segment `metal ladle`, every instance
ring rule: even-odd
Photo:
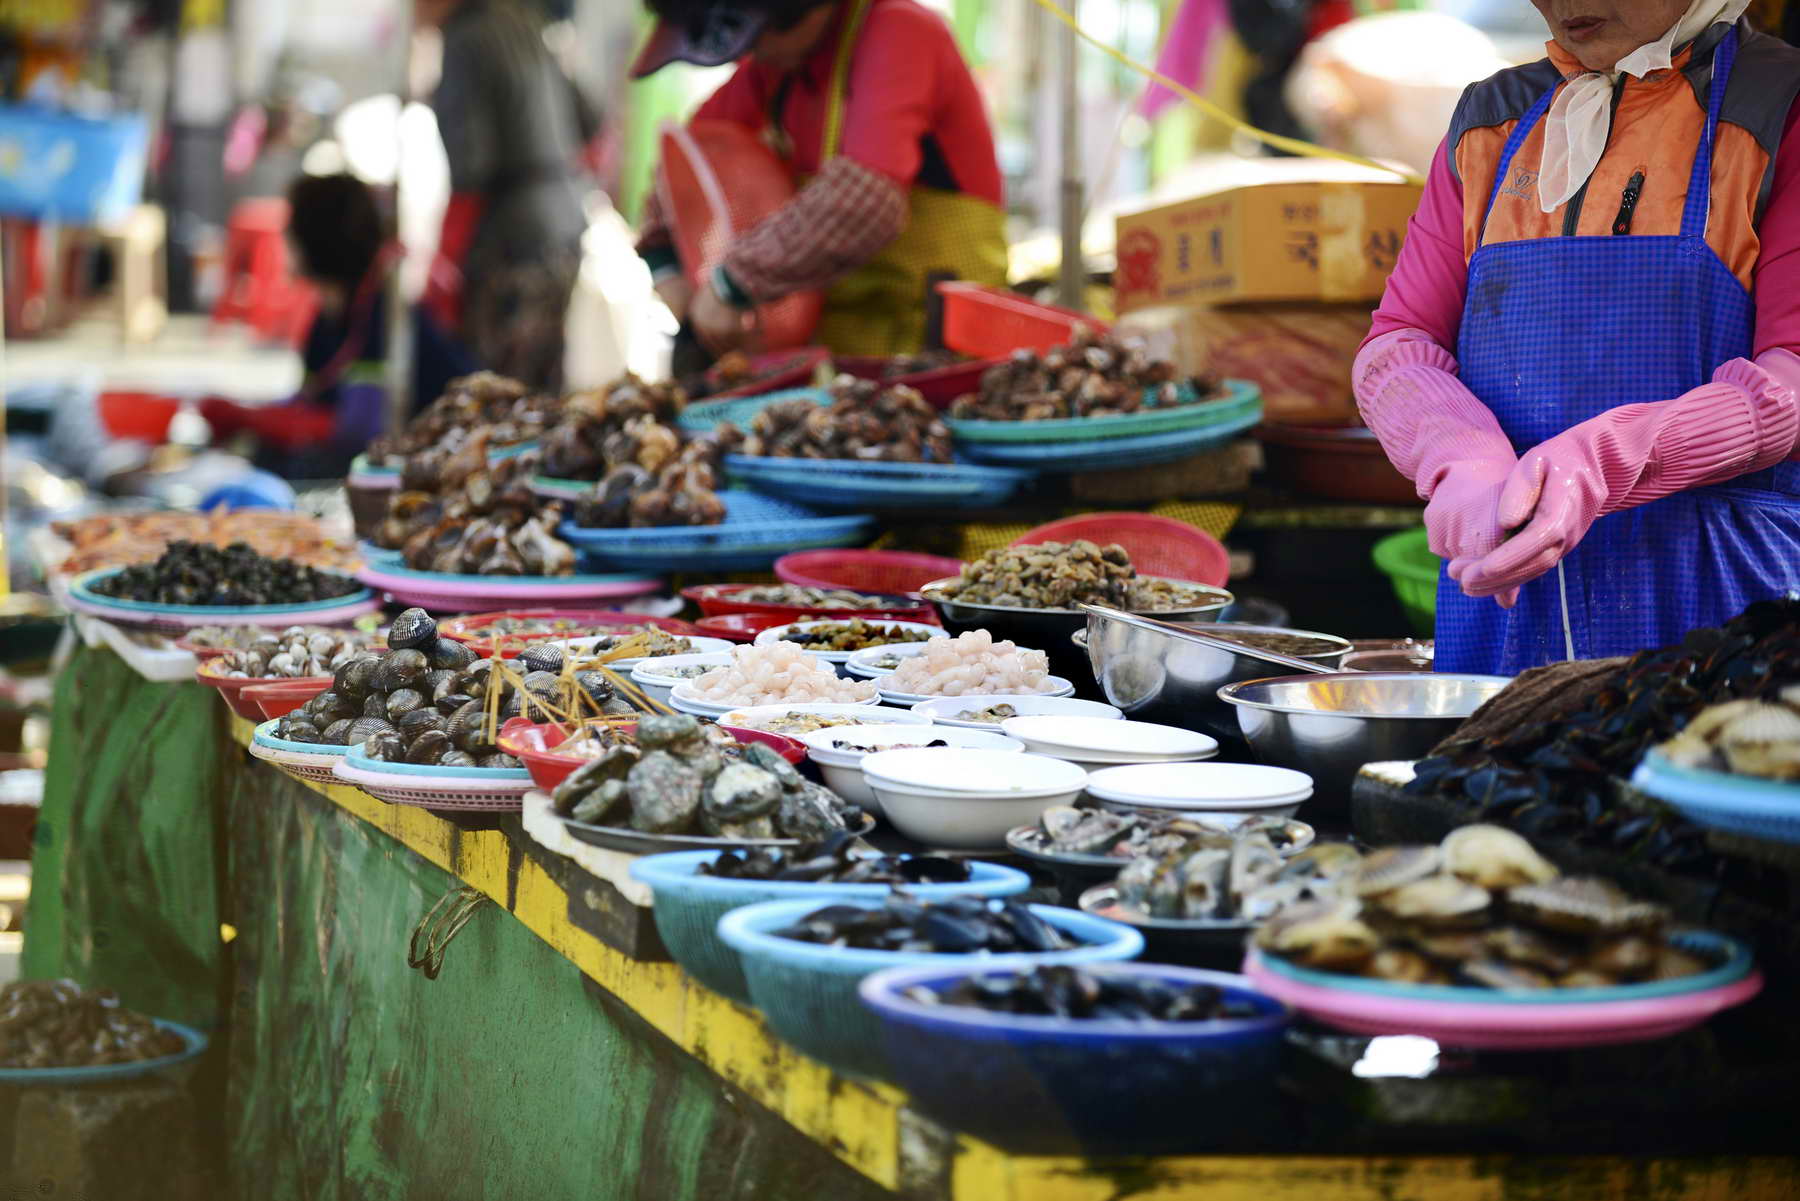
[[[1202,633],[1195,628],[1104,606],[1077,602],[1082,610],[1145,629],[1159,630],[1202,645],[1267,662],[1296,672],[1326,674],[1333,674],[1333,669],[1325,665]]]

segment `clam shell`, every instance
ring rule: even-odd
[[[1666,924],[1669,914],[1663,906],[1634,900],[1606,879],[1575,877],[1513,888],[1507,894],[1507,906],[1518,918],[1544,930],[1581,935],[1614,935],[1635,932],[1653,932]]]
[[[563,667],[564,656],[561,648],[538,643],[527,647],[519,656],[519,660],[527,672],[540,672],[559,673]]]
[[[405,761],[412,764],[428,765],[441,763],[443,757],[453,749],[448,737],[440,730],[430,729],[423,732],[410,742],[405,753]]]
[[[427,669],[427,661],[423,654],[415,650],[404,649],[392,652],[381,658],[374,675],[374,688],[379,691],[390,693],[400,689],[412,687],[422,681]]]
[[[1441,862],[1440,852],[1436,846],[1410,845],[1383,848],[1368,855],[1357,870],[1354,886],[1358,895],[1366,897],[1379,894],[1431,876],[1438,870]]]
[[[429,646],[437,640],[438,632],[436,622],[421,608],[410,608],[401,613],[393,622],[388,635],[388,645],[391,650],[417,649]]]
[[[1491,824],[1476,824],[1453,830],[1440,844],[1445,869],[1459,877],[1487,889],[1506,889],[1525,884],[1545,883],[1558,877],[1557,869],[1540,855],[1525,838],[1513,831]]]
[[[450,639],[440,638],[428,650],[428,660],[431,668],[460,671],[466,668],[475,661],[475,654],[469,647],[462,643]]]
[[[1485,913],[1492,898],[1486,889],[1451,875],[1436,875],[1382,893],[1377,902],[1379,907],[1395,917],[1427,923],[1456,923]]]
[[[356,745],[364,743],[369,739],[387,733],[395,732],[395,727],[383,718],[361,717],[352,721],[346,732],[346,745]]]
[[[402,688],[389,694],[385,701],[385,715],[391,722],[398,723],[402,716],[425,705],[425,698],[418,691],[408,688]]]
[[[447,733],[447,726],[444,718],[432,708],[424,707],[403,714],[396,724],[400,734],[410,742],[426,730],[436,730]]]

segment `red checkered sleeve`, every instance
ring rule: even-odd
[[[739,237],[728,252],[723,265],[737,285],[758,302],[776,299],[794,292],[823,289],[873,257],[904,230],[908,215],[907,194],[891,177],[840,155],[827,164],[792,200]]]

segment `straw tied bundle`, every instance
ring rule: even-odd
[[[520,713],[529,719],[554,725],[568,735],[582,725],[624,726],[634,724],[641,714],[673,714],[673,710],[612,669],[608,664],[639,657],[653,644],[647,635],[634,635],[607,650],[591,656],[564,655],[553,697],[528,687],[516,660],[502,658],[503,648],[497,643],[489,661],[492,680],[483,697],[487,741],[497,743],[504,694],[510,686],[520,697]],[[613,694],[633,707],[638,714],[608,714],[577,677],[585,673],[597,673],[605,679]],[[507,687],[493,687],[495,680]]]

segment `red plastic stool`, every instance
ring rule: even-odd
[[[285,235],[289,219],[289,204],[282,198],[258,198],[239,202],[233,209],[228,224],[223,262],[224,284],[212,315],[215,323],[242,321],[264,337],[297,345],[303,339],[317,308],[313,288],[293,276]]]

